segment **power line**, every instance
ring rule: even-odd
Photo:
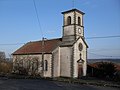
[[[36,5],[35,0],[33,0],[33,2],[36,14],[38,22],[39,28],[41,32],[42,37],[43,37],[43,33],[40,22],[37,9]]]
[[[95,39],[104,38],[102,39],[107,38],[119,38],[120,36],[120,35],[115,35],[117,36],[113,35],[115,36],[110,36],[98,37],[88,37],[85,39]],[[6,44],[2,43],[4,44],[1,43],[0,45],[15,45],[26,44],[24,43],[8,43]]]
[[[96,37],[88,37],[84,39],[96,39],[109,38],[119,38],[120,36],[120,35],[115,35],[117,36],[108,36]]]

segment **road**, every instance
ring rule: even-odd
[[[0,79],[0,90],[120,90],[117,88],[110,87],[96,86],[86,85],[72,84],[60,82],[54,81],[43,80],[37,79],[39,80],[35,79]]]

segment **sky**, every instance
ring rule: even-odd
[[[120,58],[120,37],[108,38],[98,38],[88,39],[86,38],[93,37],[116,36],[120,36],[120,0],[74,0],[74,6],[73,4],[73,0],[35,0],[37,10],[40,23],[40,27],[39,25],[34,5],[33,0],[4,0],[0,0],[0,51],[4,51],[5,52],[7,57],[21,46],[30,41],[34,41],[41,40],[43,36],[48,39],[57,38],[63,37],[62,36],[63,17],[61,13],[61,12],[75,8],[79,9],[85,13],[84,18],[84,29],[86,41],[89,47],[88,50],[88,58]]]

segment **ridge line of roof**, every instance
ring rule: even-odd
[[[62,41],[62,38],[55,38],[51,39],[48,39],[43,41],[48,41],[57,40],[61,39]],[[43,40],[39,40],[37,41],[30,41],[25,44],[29,43],[40,42]]]

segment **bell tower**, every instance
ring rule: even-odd
[[[83,19],[83,15],[86,14],[81,11],[77,9],[73,9],[71,10],[67,10],[69,11],[62,12],[63,16],[63,38],[62,36],[64,42],[65,41],[72,41],[76,40],[80,37],[83,37],[84,39],[84,30]]]

